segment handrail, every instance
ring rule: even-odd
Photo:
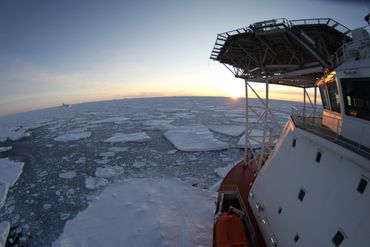
[[[355,142],[344,137],[340,134],[342,126],[341,123],[342,119],[334,118],[329,116],[325,116],[325,118],[329,118],[334,120],[334,123],[336,120],[336,131],[333,131],[322,124],[322,114],[318,113],[312,116],[308,116],[296,110],[292,109],[291,117],[292,121],[296,127],[301,128],[307,131],[324,138],[348,149],[352,151],[368,158],[370,157],[370,150],[364,146],[360,143]],[[364,133],[364,129],[362,129],[362,133]]]
[[[370,55],[365,52],[364,51],[365,56],[361,57],[361,50],[366,48],[370,50],[370,38],[366,38],[364,39],[351,41],[344,44],[340,47],[337,50],[331,57],[331,61],[333,68],[335,68],[339,66],[345,62],[346,61],[351,59],[354,60],[359,60],[368,58]],[[355,48],[356,44],[357,45],[356,49],[350,49],[350,47]]]

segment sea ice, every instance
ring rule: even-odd
[[[77,164],[82,164],[86,163],[86,158],[84,157],[80,157],[79,159],[74,162]]]
[[[5,152],[10,150],[13,148],[10,146],[6,146],[8,147],[0,147],[0,153],[3,152]]]
[[[251,148],[255,149],[260,148],[263,140],[263,130],[255,129],[253,129],[249,134],[248,139],[249,137],[249,142],[251,146]],[[245,146],[245,135],[246,137],[245,133],[240,139],[237,145],[240,148],[244,148]],[[269,133],[266,133],[266,142],[267,140]]]
[[[226,135],[235,137],[239,136],[244,133],[245,129],[245,127],[244,126],[232,125],[209,125],[208,128],[213,131]]]
[[[79,213],[75,218],[68,221],[61,236],[54,242],[52,246],[115,246],[119,245],[124,246],[212,246],[212,234],[214,203],[214,193],[195,188],[177,179],[163,179],[159,180],[147,179],[131,179],[124,182],[108,186],[96,200],[92,201],[86,210]]]
[[[196,125],[192,126],[188,126],[178,127],[174,129],[169,130],[163,134],[171,144],[172,143],[178,150],[183,151],[212,151],[226,149],[230,146],[229,145],[214,138],[211,132],[205,126],[201,125]]]
[[[174,126],[170,124],[175,120],[149,120],[142,123],[145,125],[150,127],[146,127],[145,129],[152,130],[166,130],[174,128]]]
[[[68,213],[64,213],[60,215],[60,219],[63,221],[67,220],[70,216],[70,214]]]
[[[52,206],[51,204],[47,203],[46,202],[43,206],[44,211],[45,210],[49,210]]]
[[[75,177],[76,177],[76,172],[74,171],[69,171],[59,174],[59,177],[62,178],[67,179],[71,179]]]
[[[134,161],[133,166],[135,168],[141,168],[146,166],[146,163],[142,161]]]
[[[9,186],[7,184],[0,181],[0,209],[2,208],[5,202],[6,197],[9,189]]]
[[[171,149],[173,150],[170,150],[166,153],[170,155],[177,153],[176,152],[178,151],[175,149]]]
[[[111,160],[106,157],[103,157],[105,158],[98,160],[100,159],[95,159],[94,161],[98,164],[103,165],[108,164],[110,161]]]
[[[111,123],[120,124],[128,120],[128,118],[124,117],[112,117],[108,118],[99,120],[91,121],[90,120],[89,124],[96,124],[107,123]]]
[[[5,141],[8,139],[15,141],[20,139],[24,137],[28,137],[30,135],[25,128],[21,127],[19,128],[0,128],[0,141]]]
[[[88,189],[93,190],[98,189],[107,185],[109,181],[104,178],[94,177],[87,177],[85,180],[85,187]]]
[[[215,173],[222,178],[226,176],[226,175],[231,169],[232,168],[236,165],[236,163],[233,163],[229,164],[229,165],[225,167],[221,167],[214,169]]]
[[[0,222],[0,247],[5,247],[5,246],[10,229],[10,225],[9,222],[5,221],[1,221],[3,222]]]
[[[112,152],[117,153],[128,151],[128,148],[126,147],[111,147],[107,149]]]
[[[98,156],[103,157],[114,157],[115,155],[115,153],[113,152],[103,152],[98,154],[100,155]]]
[[[18,162],[12,161],[7,158],[2,158],[4,159],[0,159],[0,181],[6,183],[10,187],[12,187],[15,183],[19,177],[22,172],[23,166],[23,162]]]
[[[66,142],[71,141],[75,141],[87,138],[91,136],[91,132],[88,131],[84,132],[70,132],[63,135],[59,136],[53,139],[56,141]]]
[[[122,133],[117,133],[113,136],[105,140],[103,141],[112,143],[119,142],[125,143],[126,142],[144,142],[150,139],[150,137],[144,132],[140,132],[136,133],[132,133],[130,134]]]
[[[124,169],[122,167],[118,166],[108,166],[106,167],[100,167],[96,169],[95,174],[96,177],[105,178],[109,178],[114,177],[120,175],[124,173]]]

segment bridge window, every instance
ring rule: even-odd
[[[344,98],[345,113],[350,116],[367,120],[370,120],[370,78],[352,78],[350,79],[342,79],[341,82]]]
[[[339,113],[341,112],[340,109],[340,97],[338,91],[337,85],[335,80],[332,81],[327,84],[327,87],[330,100],[331,110]]]
[[[322,102],[323,106],[324,109],[329,110],[330,110],[329,99],[327,91],[325,85],[320,85],[322,86],[319,86],[321,97]]]

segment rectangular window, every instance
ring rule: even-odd
[[[335,80],[332,81],[327,84],[327,86],[330,102],[331,110],[339,113],[341,112],[340,107],[340,97],[338,91],[337,85]]]
[[[351,78],[349,79],[342,79],[341,82],[344,98],[344,106],[346,115],[366,120],[370,120],[370,78]]]
[[[321,98],[323,106],[324,109],[329,110],[330,110],[329,99],[327,91],[325,85],[320,85],[322,86],[319,86]]]

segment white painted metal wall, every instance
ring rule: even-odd
[[[253,197],[249,197],[249,202],[259,223],[267,244],[273,246],[270,240],[271,236],[275,236],[279,246],[336,246],[331,242],[338,229],[344,233],[345,238],[341,245],[346,247],[355,246],[370,246],[370,182],[367,186],[363,194],[358,192],[357,188],[361,178],[370,179],[370,161],[346,149],[301,129],[295,128],[293,123],[289,121],[284,130],[282,136],[268,160],[261,170],[252,189]],[[302,202],[297,198],[301,188],[305,191],[305,196]],[[315,162],[315,158],[318,151],[322,153],[320,163]],[[263,207],[262,211],[257,210],[256,203]],[[296,146],[292,147],[292,140],[296,138]],[[296,235],[300,236],[298,242],[293,241]],[[277,213],[281,207],[281,214]]]

